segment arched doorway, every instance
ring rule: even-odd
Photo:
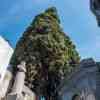
[[[81,100],[80,97],[80,95],[76,94],[72,97],[72,100]]]

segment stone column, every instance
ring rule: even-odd
[[[6,97],[4,96],[6,95],[9,85],[9,84],[11,80],[13,75],[12,74],[12,67],[11,66],[9,67],[8,68],[5,74],[4,79],[3,79],[1,84],[0,85],[0,98]]]
[[[14,84],[12,89],[12,93],[21,94],[23,89],[25,77],[26,68],[25,67],[25,62],[23,60],[20,65],[16,66],[18,67],[18,71],[16,75]]]

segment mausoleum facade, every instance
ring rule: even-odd
[[[100,79],[99,75],[100,77],[99,73],[100,75],[99,70],[99,63],[97,63],[92,59],[84,59],[86,60],[82,60],[78,68],[70,75],[68,76],[70,77],[65,78],[62,83],[58,89],[59,93],[59,96],[60,100],[62,99],[63,100],[100,100],[100,96],[99,89],[100,91],[99,85],[100,87],[99,83],[100,83],[99,81]]]

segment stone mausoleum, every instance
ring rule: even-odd
[[[90,58],[91,59],[86,59],[82,60],[78,68],[70,75],[64,79],[62,83],[59,87],[57,91],[59,91],[59,97],[60,99],[58,100],[100,100],[100,80],[99,82],[100,78],[99,67],[100,66],[99,63],[95,62],[94,60]]]

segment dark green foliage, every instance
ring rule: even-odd
[[[31,24],[26,30],[23,35],[18,42],[14,53],[11,62],[15,69],[18,63],[19,64],[22,60],[26,61],[27,65],[26,81],[26,85],[34,91],[39,95],[43,95],[46,97],[54,97],[55,91],[55,90],[60,83],[61,79],[67,74],[70,73],[75,66],[75,65],[79,63],[80,59],[80,58],[77,51],[76,52],[75,46],[72,42],[69,37],[65,35],[60,26],[60,21],[57,12],[56,8],[53,7],[48,9],[45,12],[35,17],[35,18]]]

